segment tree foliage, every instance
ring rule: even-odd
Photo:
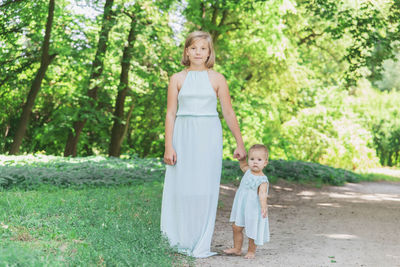
[[[400,12],[399,1],[272,0],[268,1],[198,0],[129,1],[123,0],[106,1],[56,0],[55,4],[54,19],[50,41],[49,55],[57,55],[48,67],[34,104],[25,136],[20,146],[21,153],[40,153],[84,156],[99,154],[118,156],[122,154],[157,157],[163,156],[164,147],[164,122],[166,107],[166,90],[169,78],[174,73],[181,70],[180,60],[183,39],[189,32],[199,29],[210,32],[214,39],[217,58],[215,69],[223,74],[228,82],[233,103],[246,145],[261,142],[269,147],[273,158],[310,161],[351,169],[366,168],[378,165],[399,165],[398,108],[390,99],[397,99],[398,77],[390,72],[397,68]],[[2,153],[9,152],[18,127],[21,111],[40,64],[41,53],[48,13],[48,1],[2,0],[0,4],[0,127],[1,134],[0,147]],[[229,158],[235,146],[235,141],[224,121],[224,157]],[[171,21],[182,21],[181,27],[176,27]]]

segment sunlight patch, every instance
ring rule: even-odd
[[[325,207],[333,207],[337,208],[341,207],[341,205],[337,203],[317,203],[317,205]]]
[[[274,204],[272,205],[268,205],[268,207],[279,208],[287,208],[290,206],[284,205]]]
[[[358,237],[354,235],[348,234],[319,234],[316,236],[321,236],[333,239],[338,239],[345,240],[358,239]]]
[[[231,186],[220,185],[220,189],[221,187],[222,189],[231,191],[236,192],[236,188],[230,187]]]
[[[299,196],[314,196],[315,194],[315,192],[309,191],[303,191],[297,194]]]
[[[352,192],[346,192],[345,194],[337,193],[323,193],[325,194],[332,198],[349,199],[357,199],[369,201],[400,201],[400,195],[394,194],[364,194]]]

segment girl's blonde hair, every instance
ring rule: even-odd
[[[205,65],[207,68],[211,68],[214,66],[215,60],[215,54],[213,46],[212,38],[210,34],[206,32],[200,31],[194,31],[188,35],[186,39],[181,62],[184,66],[190,66],[190,61],[188,55],[187,57],[186,49],[191,45],[198,40],[202,39],[207,40],[210,53],[208,58],[206,62],[205,61]]]

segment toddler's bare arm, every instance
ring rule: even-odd
[[[249,166],[247,162],[246,157],[244,159],[240,160],[239,159],[240,169],[244,172],[246,172],[249,168]]]
[[[268,183],[262,183],[259,187],[259,199],[261,207],[261,213],[264,219],[265,218],[268,216],[267,196],[268,188]]]

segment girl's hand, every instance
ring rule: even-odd
[[[263,218],[269,217],[268,216],[268,209],[266,205],[265,207],[261,207],[261,214]]]
[[[246,157],[246,151],[244,147],[237,147],[234,152],[234,153],[233,157],[239,160],[239,161],[245,159]]]
[[[164,162],[169,165],[175,165],[175,164],[177,160],[177,156],[175,150],[172,148],[168,149],[166,149],[164,155]]]

